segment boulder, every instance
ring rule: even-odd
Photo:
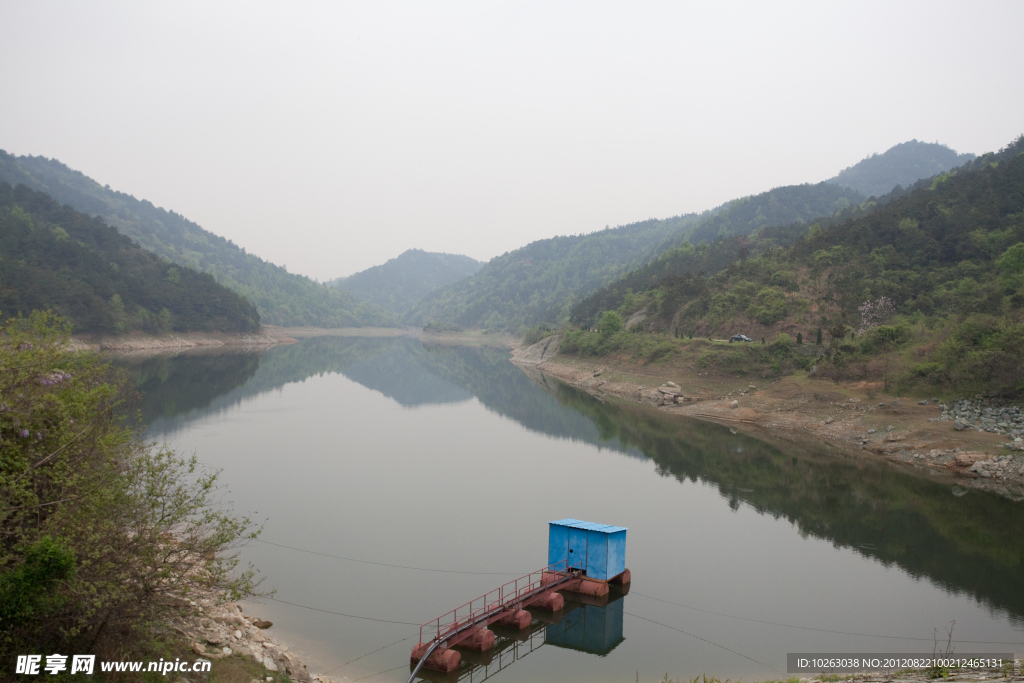
[[[739,407],[739,404],[737,400],[733,400],[730,404],[730,409],[735,409]]]
[[[544,362],[556,355],[560,346],[562,339],[562,334],[557,334],[548,337],[518,352],[515,357],[516,362],[527,364],[539,364]]]
[[[963,452],[955,455],[954,460],[957,465],[967,467],[974,465],[974,464],[988,459],[989,454],[982,452]]]

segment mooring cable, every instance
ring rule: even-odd
[[[405,667],[406,665],[403,664],[388,670],[380,671],[376,673],[372,674],[356,679],[354,679],[353,683],[369,678],[371,678],[388,672],[397,670]]]
[[[519,572],[482,572],[451,570],[418,567],[370,561],[354,558],[334,555],[276,543],[260,539],[256,539],[257,542],[269,545],[292,550],[309,554],[365,564],[420,571],[439,573],[474,575],[523,575]]]
[[[784,673],[770,665],[750,657],[739,652],[681,629],[650,619],[629,612],[623,611],[624,614],[677,631],[696,639],[735,654],[760,665],[768,668],[778,673]]]
[[[731,615],[695,607],[643,594],[632,590],[630,595],[636,595],[647,599],[701,612],[734,619],[796,629],[846,635],[890,639],[895,639],[930,642],[934,639],[900,636],[849,632],[820,628],[799,626],[764,620]],[[957,639],[953,642],[979,644],[1024,645],[1020,642],[992,641],[977,641]]]
[[[381,619],[338,612],[307,606],[271,597],[264,596],[265,599],[313,611],[362,620],[366,620],[384,623],[421,626],[419,623],[407,622]]]
[[[414,633],[414,634],[393,642],[387,645],[383,646],[340,664],[327,671],[323,672],[324,676],[338,669],[382,650],[410,639],[419,635],[418,633]]]

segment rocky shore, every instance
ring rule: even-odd
[[[1008,435],[1019,438],[1024,434],[1024,406],[1000,399],[985,399],[977,397],[973,399],[963,399],[955,401],[948,405],[942,405],[943,411],[937,420],[954,422],[954,428],[959,431],[973,430]]]
[[[236,654],[253,658],[271,672],[285,673],[291,680],[301,683],[336,683],[325,675],[310,673],[305,665],[283,644],[277,641],[268,631],[273,624],[258,617],[245,614],[241,606],[235,603],[216,603],[213,598],[189,602],[195,613],[172,624],[174,631],[187,639],[193,652],[200,657],[211,660],[223,659]]]
[[[555,341],[550,337],[538,345],[513,350],[513,360],[531,372],[538,371],[599,396],[613,396],[623,401],[644,403],[672,414],[725,423],[768,441],[825,446],[856,456],[880,457],[931,476],[952,478],[956,492],[979,489],[1017,500],[1024,500],[1024,406],[993,399],[963,399],[943,405],[936,399],[914,399],[883,394],[880,385],[838,382],[794,375],[756,384],[726,375],[713,376],[703,369],[633,366],[621,361],[591,362],[554,355]]]
[[[1015,659],[1013,663],[1000,669],[981,670],[977,669],[959,671],[955,669],[948,669],[938,672],[928,669],[905,670],[892,672],[882,671],[847,676],[841,675],[793,678],[789,681],[803,683],[922,683],[926,681],[974,682],[981,681],[988,683],[1007,683],[1024,681],[1024,672],[1022,672],[1022,659]]]

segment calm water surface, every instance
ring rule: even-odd
[[[783,451],[720,426],[667,416],[643,407],[603,402],[540,375],[530,376],[509,362],[507,352],[491,348],[425,347],[416,339],[322,337],[258,354],[224,352],[122,362],[144,393],[139,407],[150,435],[221,469],[236,510],[265,521],[264,539],[242,550],[283,602],[265,601],[249,610],[276,623],[270,634],[293,647],[314,669],[354,680],[405,681],[418,625],[546,562],[547,521],[569,517],[629,527],[626,564],[634,576],[630,592],[603,606],[571,603],[558,623],[537,622],[518,640],[503,632],[493,658],[465,656],[459,676],[472,681],[495,675],[506,681],[649,681],[706,674],[735,679],[784,678],[786,652],[931,652],[933,633],[954,621],[958,651],[1024,652],[1024,506],[865,460],[848,460],[806,450]]]

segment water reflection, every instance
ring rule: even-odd
[[[485,653],[457,648],[462,656],[462,662],[456,670],[446,674],[422,668],[419,675],[423,679],[445,683],[479,683],[490,678],[545,646],[568,649],[604,657],[625,640],[623,633],[624,597],[628,592],[628,585],[625,590],[615,587],[609,595],[598,598],[567,594],[564,609],[551,613],[531,609],[534,619],[530,627],[521,631],[515,631],[495,625],[490,627],[496,634],[495,647]]]
[[[323,337],[271,349],[260,355],[250,353],[196,354],[138,361],[119,361],[144,393],[139,410],[153,438],[181,428],[191,421],[228,408],[246,399],[322,373],[339,373],[410,408],[476,399],[491,411],[512,419],[531,431],[587,443],[654,462],[660,476],[712,484],[734,510],[747,505],[759,513],[789,520],[806,536],[820,538],[944,587],[948,591],[969,595],[993,609],[1004,610],[1019,622],[1024,614],[1024,505],[979,492],[953,496],[950,483],[930,480],[887,465],[796,448],[784,451],[721,426],[672,416],[640,406],[598,400],[584,392],[536,374],[530,376],[510,363],[503,349],[427,346],[412,338],[359,338]]]

